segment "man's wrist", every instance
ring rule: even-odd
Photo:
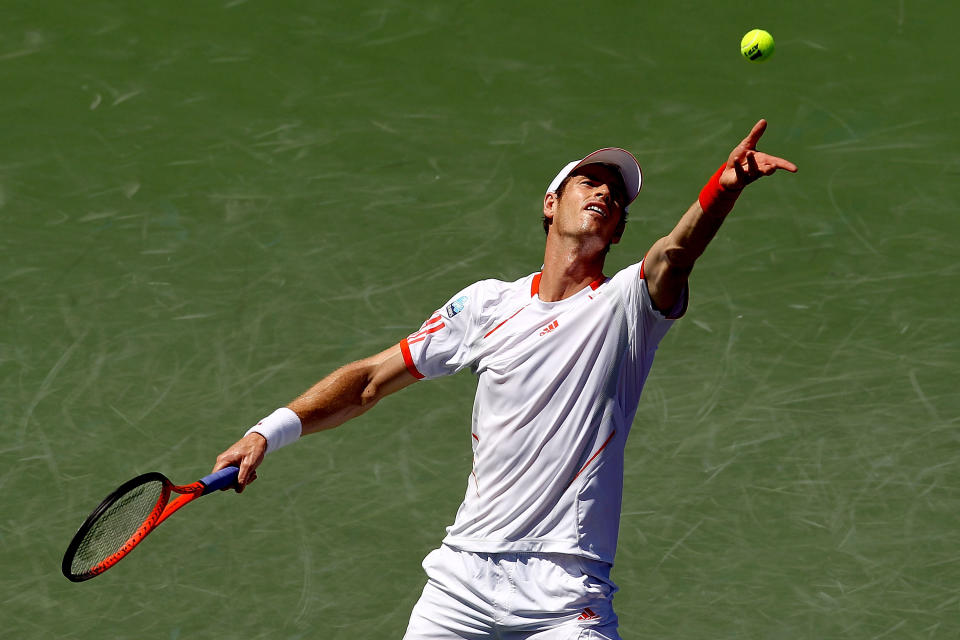
[[[720,177],[726,168],[724,163],[707,182],[701,191],[698,200],[702,211],[709,215],[726,215],[733,207],[741,192],[739,189],[727,189],[720,182]]]
[[[270,453],[276,450],[294,442],[301,437],[302,429],[302,423],[298,415],[287,407],[281,407],[249,429],[245,434],[258,433],[266,439],[267,443],[266,453]]]

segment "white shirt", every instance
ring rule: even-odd
[[[409,371],[418,378],[434,378],[470,367],[479,378],[472,420],[473,468],[463,502],[443,543],[464,551],[568,553],[613,563],[618,533],[622,491],[624,447],[657,346],[674,320],[685,311],[686,291],[668,317],[653,307],[639,262],[558,302],[543,302],[538,295],[540,273],[533,274],[511,283],[488,279],[466,287],[400,344]]]

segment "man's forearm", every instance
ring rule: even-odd
[[[702,254],[719,229],[726,215],[719,216],[709,215],[703,212],[698,202],[694,202],[668,236],[664,239],[663,256],[667,263],[666,268],[684,274],[688,274],[695,262]]]
[[[377,395],[369,393],[375,367],[366,361],[359,361],[341,367],[321,380],[287,406],[301,418],[304,435],[338,426],[372,408],[378,399]]]
[[[416,382],[417,378],[408,371],[399,343],[376,355],[343,366],[321,380],[287,406],[300,417],[303,435],[335,427],[368,411],[382,398]]]
[[[369,410],[382,398],[416,382],[418,378],[408,371],[399,343],[376,355],[344,366],[324,378],[287,406],[278,410],[260,422],[242,438],[218,456],[214,471],[233,465],[240,466],[238,491],[256,478],[256,470],[268,450],[275,450],[296,440],[303,435],[335,427]]]

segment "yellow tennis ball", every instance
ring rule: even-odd
[[[744,35],[741,41],[741,53],[748,61],[755,62],[763,62],[770,58],[774,52],[774,40],[770,33],[761,29],[753,29]]]

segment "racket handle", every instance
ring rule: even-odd
[[[218,490],[233,487],[237,482],[239,468],[235,466],[228,466],[203,478],[199,481],[206,485],[201,495],[205,495]]]

